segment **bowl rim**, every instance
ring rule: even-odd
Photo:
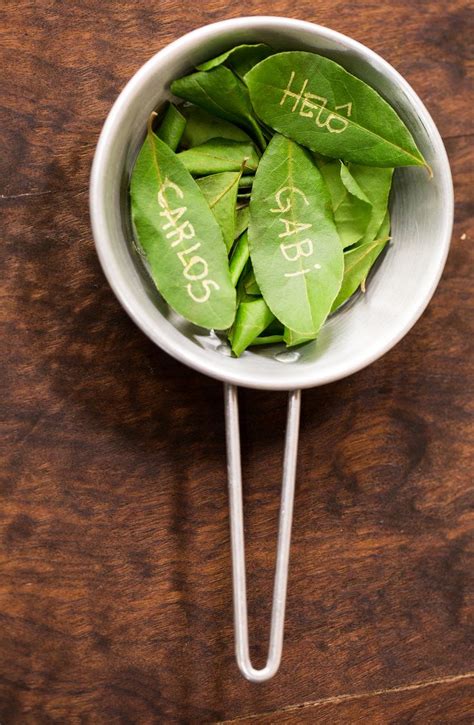
[[[363,44],[342,33],[311,22],[286,17],[285,16],[242,16],[204,25],[181,36],[157,52],[137,70],[119,94],[106,119],[98,140],[91,171],[89,194],[91,224],[97,252],[104,274],[120,303],[139,328],[163,350],[181,362],[204,374],[225,382],[252,388],[282,390],[313,387],[336,381],[361,370],[384,355],[404,337],[422,315],[436,290],[444,268],[451,241],[454,211],[454,194],[449,160],[440,134],[426,107],[413,89],[398,71],[381,56]],[[421,119],[430,137],[442,170],[443,194],[446,206],[443,228],[439,230],[442,251],[437,269],[425,294],[420,296],[409,317],[384,344],[374,345],[365,357],[354,362],[350,360],[328,372],[312,371],[310,364],[303,367],[292,385],[288,385],[288,378],[282,365],[282,374],[268,377],[268,373],[254,374],[235,365],[231,370],[223,369],[223,356],[209,353],[193,343],[188,345],[182,344],[143,313],[130,291],[130,286],[120,268],[105,218],[106,170],[112,151],[113,141],[128,105],[143,84],[153,76],[161,63],[178,52],[183,52],[188,44],[207,40],[227,29],[243,30],[264,28],[270,25],[283,30],[291,27],[308,31],[356,51],[394,80],[400,86]]]

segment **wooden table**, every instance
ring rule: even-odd
[[[472,95],[468,84],[469,8],[464,0],[411,2],[404,0],[350,3],[342,0],[235,4],[221,0],[193,5],[175,0],[83,0],[76,2],[18,0],[1,4],[0,21],[2,55],[0,112],[2,135],[0,192],[3,263],[4,448],[0,542],[0,723],[196,723],[223,720],[261,723],[472,723],[474,716],[469,622],[474,600],[469,584],[472,536],[472,319],[472,232],[470,225],[472,178]],[[88,177],[94,147],[105,116],[122,86],[150,55],[194,27],[240,13],[295,15],[347,33],[379,52],[404,75],[427,104],[445,140],[456,183],[456,220],[450,257],[435,297],[420,321],[395,349],[365,371],[338,383],[305,392],[283,665],[273,681],[256,686],[241,679],[234,661],[225,455],[221,384],[188,370],[155,347],[128,319],[106,283],[95,254],[88,218]],[[257,664],[265,657],[286,395],[241,391],[253,653]]]

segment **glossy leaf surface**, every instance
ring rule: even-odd
[[[240,172],[225,172],[203,177],[197,180],[198,185],[205,197],[216,219],[220,225],[227,251],[231,249],[235,237],[236,217],[236,208],[238,185],[241,174]]]
[[[249,143],[215,138],[195,147],[182,151],[178,155],[180,160],[192,175],[200,176],[230,171],[253,171],[258,167],[259,157],[253,143]]]
[[[249,71],[245,78],[253,106],[258,117],[277,131],[323,155],[372,166],[425,165],[424,160],[410,132],[394,110],[376,91],[335,62],[317,54],[301,51],[291,51],[273,55],[265,59]]]
[[[339,290],[343,272],[343,251],[334,222],[328,190],[314,161],[308,152],[290,139],[277,134],[272,139],[261,160],[255,176],[250,205],[249,242],[252,263],[256,279],[265,300],[275,316],[286,326],[299,333],[308,336],[316,334],[323,323]]]
[[[130,192],[131,198],[132,219],[139,243],[145,254],[154,281],[158,289],[170,306],[188,320],[206,328],[225,329],[232,324],[235,314],[236,299],[234,286],[231,281],[225,245],[220,228],[197,184],[172,150],[160,139],[149,131],[139,154],[132,173]]]
[[[171,82],[171,91],[176,95],[223,119],[242,126],[251,133],[261,148],[265,148],[266,142],[255,115],[250,99],[247,87],[230,69],[221,65],[208,71],[199,71]]]

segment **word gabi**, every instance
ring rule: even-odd
[[[297,262],[302,257],[308,258],[312,256],[314,251],[314,245],[312,239],[306,238],[300,241],[296,241],[289,243],[280,243],[279,247],[282,254],[285,259],[290,262]],[[303,191],[295,187],[286,186],[281,188],[275,195],[275,201],[278,207],[270,209],[271,213],[275,213],[280,214],[292,211],[292,199],[299,195],[302,199],[305,205],[309,205],[309,202]],[[299,222],[285,217],[279,216],[278,221],[282,223],[285,227],[284,231],[278,234],[279,239],[297,235],[312,228],[313,224]],[[307,274],[312,269],[309,267],[291,271],[285,272],[284,276],[288,278]],[[319,262],[312,265],[316,269],[321,269]]]

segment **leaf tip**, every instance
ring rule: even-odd
[[[153,124],[154,120],[158,117],[158,115],[156,111],[152,111],[149,116],[148,118],[147,125],[147,134],[152,134],[153,132]]]

